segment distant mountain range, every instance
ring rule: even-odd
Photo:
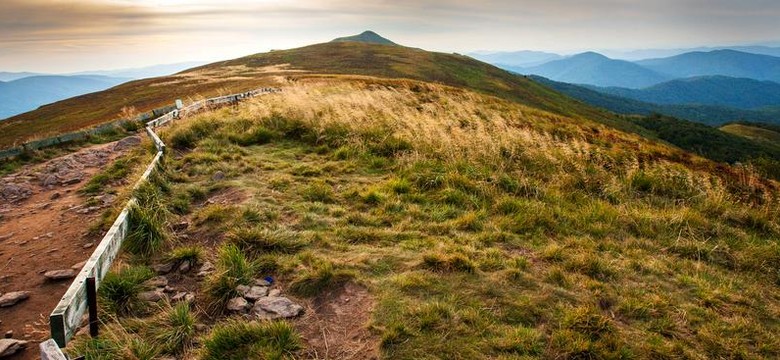
[[[146,67],[111,70],[88,71],[73,74],[57,75],[26,72],[0,72],[0,120],[35,109],[42,105],[76,96],[107,89],[113,86],[132,80],[169,75],[204,64],[203,62],[183,62],[179,63],[158,65]]]
[[[0,82],[0,120],[35,109],[40,106],[79,95],[107,89],[130,80],[131,79],[100,76],[67,76],[46,75],[26,77],[7,82]]]
[[[723,106],[750,110],[780,104],[780,83],[742,78],[735,78],[723,76],[704,76],[673,80],[642,89],[614,88],[601,88],[589,86],[593,90],[608,94],[655,104],[690,104]]]
[[[780,124],[780,107],[769,107],[753,110],[747,110],[730,107],[711,105],[681,104],[656,104],[601,92],[588,87],[555,81],[537,76],[528,76],[533,80],[571,97],[590,105],[606,109],[619,114],[634,115],[648,115],[656,113],[715,126],[739,120],[748,121]]]
[[[638,61],[636,63],[646,68],[672,78],[684,78],[698,76],[718,75],[780,82],[780,57],[753,54],[731,50],[718,50],[709,52],[692,52],[671,57]]]
[[[666,58],[650,59],[633,62],[613,59],[594,52],[588,52],[546,62],[540,65],[523,67],[508,64],[512,62],[510,53],[504,53],[499,56],[481,55],[475,56],[507,70],[521,74],[536,75],[557,81],[570,83],[603,87],[620,87],[632,89],[640,89],[676,79],[704,76],[725,76],[758,80],[780,82],[780,57],[755,54],[731,50],[716,50],[708,52],[692,52]],[[523,63],[529,60],[528,55],[519,54],[515,63]],[[556,54],[548,54],[550,58]]]
[[[469,56],[481,61],[496,65],[500,67],[520,68],[525,67],[530,67],[540,65],[551,61],[563,59],[565,57],[553,53],[533,51],[518,51],[514,52],[481,52],[469,54]]]
[[[719,46],[717,47],[701,47],[673,49],[646,49],[625,51],[615,50],[605,50],[600,53],[612,58],[631,61],[669,57],[692,52],[709,52],[717,50],[733,50],[747,53],[780,57],[780,47],[764,46]]]
[[[579,84],[585,84],[606,87],[640,88],[650,86],[669,79],[665,76],[631,62],[611,59],[594,52],[587,52],[563,59],[551,61],[535,67],[509,69],[519,73],[538,75],[558,81]]]

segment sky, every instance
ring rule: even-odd
[[[769,43],[780,46],[780,1],[775,0],[370,0],[77,0],[0,0],[0,71],[30,71],[60,73],[133,67],[189,61],[217,61],[270,50],[292,48],[326,41],[370,29],[400,44],[437,51],[466,53],[479,50],[538,50],[565,53],[602,49],[645,49]]]

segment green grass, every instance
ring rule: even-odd
[[[258,227],[252,227],[250,228],[239,228],[230,233],[227,242],[233,244],[246,253],[257,255],[272,253],[294,253],[299,251],[309,245],[306,241],[301,239],[301,234],[296,232],[284,229],[276,229],[272,230]]]
[[[222,310],[229,299],[238,296],[236,287],[240,285],[250,285],[253,283],[256,273],[255,265],[249,260],[239,248],[234,245],[224,244],[219,250],[217,257],[216,269],[215,273],[208,278],[204,286],[204,290],[209,302],[209,308],[213,311],[218,312]]]
[[[215,326],[208,338],[204,339],[202,359],[206,360],[261,359],[292,359],[295,352],[302,347],[302,342],[298,334],[292,326],[285,322],[246,322],[238,320],[229,320]]]
[[[148,337],[161,348],[163,353],[174,355],[181,354],[190,347],[196,332],[195,327],[196,319],[190,308],[190,303],[184,302],[176,305],[167,307],[147,324],[144,325],[145,330],[149,331]]]
[[[109,272],[100,284],[99,292],[101,308],[106,310],[110,313],[120,315],[124,315],[129,314],[138,309],[142,305],[136,295],[145,290],[143,282],[153,277],[155,272],[144,266],[133,266],[122,269],[117,272]]]

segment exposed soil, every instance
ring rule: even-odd
[[[102,235],[88,235],[88,229],[100,216],[103,208],[112,205],[113,196],[107,195],[98,198],[98,205],[89,206],[85,204],[86,198],[77,192],[95,174],[128,149],[115,143],[109,143],[89,147],[44,163],[27,166],[16,173],[0,179],[0,294],[15,291],[30,291],[30,298],[10,307],[0,308],[0,334],[12,329],[14,338],[30,341],[26,350],[16,354],[10,359],[37,359],[39,355],[37,347],[38,342],[49,339],[48,317],[71,283],[70,279],[54,282],[45,280],[43,273],[49,270],[68,269],[89,258]]]
[[[343,286],[317,296],[306,308],[304,315],[299,319],[295,323],[303,338],[306,343],[307,357],[314,359],[379,359],[379,342],[377,334],[372,334],[368,327],[374,305],[374,299],[366,289],[349,281]]]

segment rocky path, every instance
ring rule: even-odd
[[[112,204],[113,198],[109,195],[98,197],[97,205],[87,206],[84,197],[77,192],[97,172],[138,142],[139,138],[128,138],[118,142],[87,147],[77,152],[42,163],[25,167],[15,174],[0,178],[0,337],[8,337],[29,342],[26,350],[20,350],[8,359],[36,359],[38,355],[37,344],[49,337],[48,316],[69,286],[72,278],[80,268],[79,264],[89,258],[101,235],[88,235],[88,227],[99,219],[102,209]]]

